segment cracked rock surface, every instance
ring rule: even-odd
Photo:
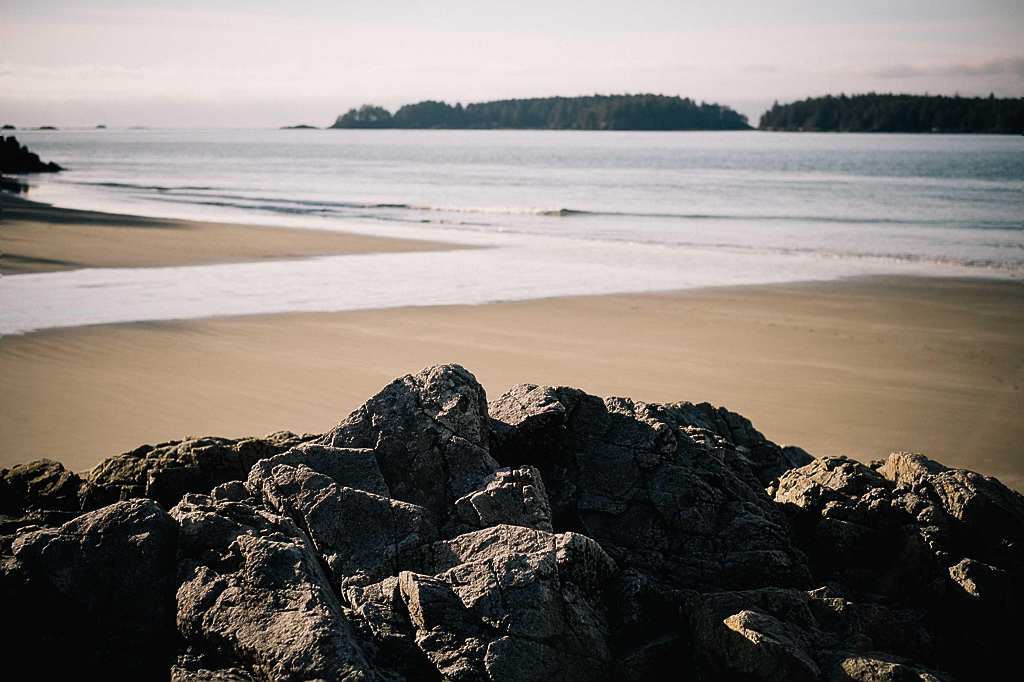
[[[57,679],[90,674],[103,679],[226,682],[347,680],[418,681],[784,680],[935,681],[997,677],[1013,663],[1024,576],[1024,497],[993,479],[902,452],[870,465],[839,457],[814,458],[800,448],[771,443],[742,416],[706,403],[649,404],[622,398],[599,398],[571,388],[520,384],[491,402],[472,374],[458,365],[439,365],[395,380],[322,437],[277,433],[262,439],[191,438],[114,456],[83,476],[47,459],[0,471],[0,614],[12,678]],[[42,646],[63,654],[44,658],[26,655]]]

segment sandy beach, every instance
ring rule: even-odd
[[[251,261],[266,259],[295,259],[313,256],[392,251],[444,250],[457,247],[426,241],[382,238],[326,231],[164,219],[61,208],[4,195],[2,201],[0,274],[9,275],[91,268],[174,266]]]
[[[96,326],[42,332],[0,339],[0,359],[4,388],[0,396],[0,467],[38,457],[57,458],[74,470],[87,470],[105,457],[145,444],[194,435],[247,436],[280,430],[324,432],[393,378],[434,363],[459,362],[475,374],[493,398],[517,382],[575,386],[599,395],[623,395],[646,401],[709,401],[746,415],[771,440],[803,447],[815,455],[843,454],[867,461],[900,449],[922,452],[952,466],[971,468],[1024,488],[1024,392],[1024,291],[1019,282],[886,277],[765,286],[718,288],[654,294],[549,299],[486,305],[222,318],[193,321]],[[442,245],[323,233],[182,222],[160,228],[158,239],[193,239],[192,262],[242,257],[283,257],[281,243],[292,257],[322,249],[446,248]],[[23,207],[12,221],[5,206],[4,236],[25,235],[43,223],[61,233],[84,230],[83,243],[109,229],[122,265],[160,264],[184,256],[154,247],[133,250],[160,221]],[[39,261],[96,262],[75,240],[38,239],[36,252],[15,243],[12,252]],[[249,235],[243,251],[233,251],[232,233]]]

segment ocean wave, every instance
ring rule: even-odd
[[[372,212],[469,213],[502,216],[569,218],[601,217],[606,218],[699,221],[792,222],[831,224],[915,226],[1003,230],[1020,228],[1019,221],[979,221],[943,219],[909,219],[877,216],[867,217],[823,215],[796,215],[651,211],[624,211],[579,209],[566,207],[518,206],[474,206],[440,205],[399,202],[382,202],[298,199],[282,197],[265,197],[225,192],[223,188],[184,185],[180,186],[147,185],[115,182],[84,182],[80,184],[154,193],[150,198],[202,205],[237,208],[247,210],[266,210],[292,214],[367,211],[372,213],[357,216],[362,218],[394,220],[393,216],[383,216]]]

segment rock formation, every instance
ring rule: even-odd
[[[19,173],[57,172],[64,169],[53,162],[43,163],[38,155],[29,151],[27,147],[19,144],[14,136],[0,137],[0,173],[10,174]]]
[[[586,681],[660,679],[703,680],[942,680],[996,677],[1011,664],[1024,577],[1024,497],[994,480],[901,452],[869,465],[777,446],[739,415],[701,403],[648,404],[621,398],[600,399],[575,389],[520,384],[488,404],[484,390],[466,369],[448,364],[397,379],[322,437],[277,433],[262,439],[190,439],[120,454],[81,476],[42,459],[2,471],[0,498],[0,610],[13,676],[53,679],[94,673],[106,679],[172,679],[177,681],[328,680]],[[41,647],[60,655],[29,656]]]

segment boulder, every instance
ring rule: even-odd
[[[540,471],[550,502],[553,527],[557,531],[575,531],[597,540],[623,569],[633,568],[667,588],[712,589],[739,589],[770,584],[784,586],[804,584],[810,577],[802,554],[793,548],[785,521],[737,449],[712,432],[680,422],[674,409],[618,398],[601,399],[571,388],[542,387],[518,385],[489,405],[492,418],[492,455],[504,466],[532,465]]]
[[[53,162],[44,163],[37,154],[30,152],[27,147],[19,144],[15,137],[0,137],[0,173],[9,174],[48,172],[56,172],[64,169]]]
[[[432,545],[434,575],[406,571],[377,585],[350,588],[345,596],[371,636],[396,659],[397,652],[418,650],[444,679],[489,681],[592,680],[615,679],[606,608],[603,602],[604,589],[617,568],[596,542],[573,533],[555,534],[514,526],[496,526]]]
[[[461,497],[476,490],[483,480],[499,468],[488,453],[490,422],[488,418],[486,394],[473,375],[458,365],[438,365],[394,381],[315,443],[322,446],[372,449],[391,497],[426,509],[436,527],[441,528],[452,517],[454,502]]]
[[[192,646],[239,667],[255,679],[282,681],[343,680],[378,680],[354,638],[341,607],[319,563],[317,552],[304,532],[289,519],[265,509],[236,502],[220,502],[208,496],[187,494],[171,513],[180,525],[177,603],[178,632]]]
[[[91,498],[89,505],[94,508],[120,500],[141,497],[153,499],[169,510],[178,503],[186,493],[209,493],[214,486],[234,480],[244,480],[252,466],[261,460],[274,456],[316,436],[309,434],[300,436],[283,430],[261,438],[230,439],[215,437],[190,438],[155,445],[144,445],[134,450],[105,460],[95,467],[87,477]]]
[[[0,619],[7,633],[3,641],[10,652],[51,651],[60,653],[52,656],[8,657],[4,671],[14,679],[65,679],[93,676],[103,679],[165,679],[175,654],[174,620],[175,558],[179,525],[166,512],[151,500],[130,500],[87,513],[59,527],[24,528],[13,538],[4,554],[0,579]]]

